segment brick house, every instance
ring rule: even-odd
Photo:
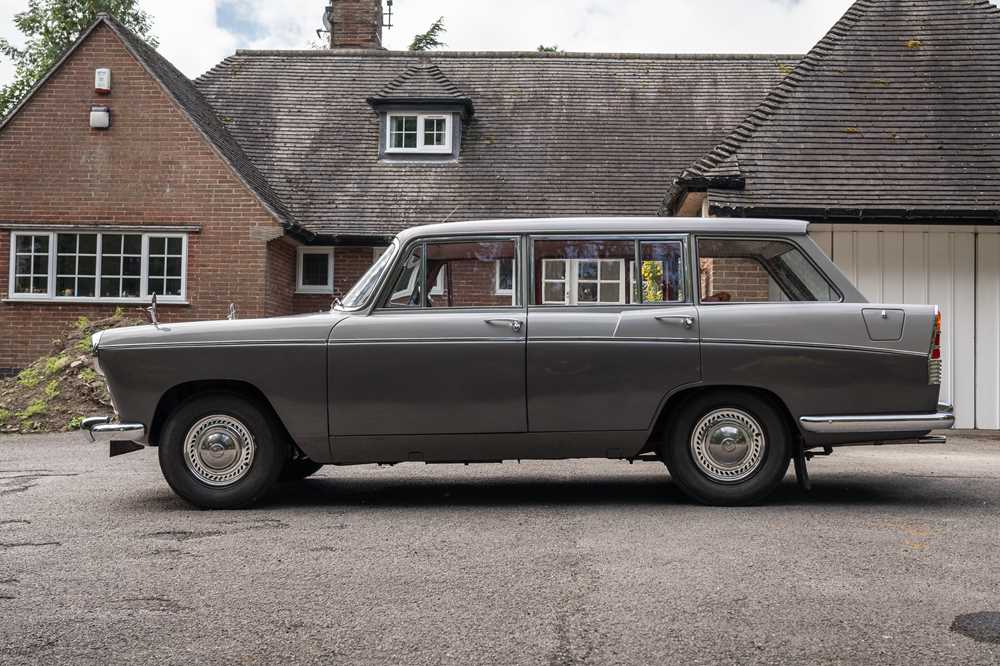
[[[397,53],[381,49],[381,0],[331,0],[331,49],[322,51],[240,51],[193,82],[111,17],[102,15],[0,126],[0,261],[0,369],[12,372],[48,350],[51,341],[70,321],[146,305],[155,291],[165,320],[223,318],[233,302],[243,318],[322,310],[351,286],[395,233],[406,227],[445,220],[572,215],[654,215],[675,176],[724,139],[797,62],[797,56],[702,56],[518,53]],[[494,273],[476,276],[499,299],[509,297],[510,279],[499,260]],[[437,297],[447,298],[447,279],[472,279],[454,274],[441,283]],[[96,71],[111,78],[97,91]],[[680,211],[699,215],[700,203]]]

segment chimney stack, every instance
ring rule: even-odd
[[[323,19],[325,29],[329,32],[329,44],[331,49],[382,49],[383,11],[382,0],[329,0]]]

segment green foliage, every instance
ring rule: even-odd
[[[444,17],[439,17],[426,32],[415,36],[409,48],[410,51],[427,51],[447,45],[443,42],[438,38],[447,31],[444,24]]]
[[[5,39],[0,39],[0,56],[13,62],[15,70],[15,82],[0,88],[0,117],[7,115],[95,19],[99,13],[109,13],[153,46],[157,46],[157,40],[150,34],[152,23],[149,13],[139,8],[139,0],[28,0],[28,9],[14,16],[14,23],[25,38],[25,45],[21,49]]]
[[[123,318],[125,315],[124,307],[118,306],[115,309],[113,316],[114,318],[119,319]]]
[[[76,416],[69,421],[67,425],[67,430],[79,430],[83,423],[84,417],[80,416]]]
[[[44,393],[47,398],[52,399],[58,397],[59,393],[59,384],[58,380],[53,380],[47,384],[45,388]]]
[[[45,414],[48,406],[46,400],[39,398],[30,404],[22,411],[17,414],[18,418],[23,422],[26,422],[37,416]]]
[[[6,409],[0,409],[0,426],[5,425],[10,419],[12,415],[10,411]]]
[[[22,386],[26,388],[33,388],[39,385],[45,377],[42,371],[38,367],[30,366],[17,375],[17,382]]]
[[[90,336],[85,336],[78,341],[75,346],[76,350],[80,352],[92,352],[92,344]]]
[[[88,383],[92,383],[98,380],[98,375],[93,369],[89,368],[85,368],[79,372],[79,377],[81,381]]]
[[[60,372],[72,362],[70,358],[66,356],[61,355],[44,359],[44,374],[47,376],[51,376]]]
[[[90,325],[90,320],[84,316],[80,316],[75,325],[78,333],[83,334]]]
[[[663,262],[657,261],[644,261],[642,267],[643,291],[643,300],[647,303],[660,303],[665,300],[662,286],[663,282]]]
[[[539,45],[537,49],[538,52],[547,53],[562,53],[563,51],[556,45],[549,46],[543,45]]]

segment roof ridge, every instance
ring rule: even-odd
[[[352,57],[438,59],[464,58],[587,59],[710,60],[742,60],[755,61],[766,60],[801,59],[804,54],[782,53],[649,53],[625,52],[549,52],[527,51],[445,51],[423,52],[378,50],[371,49],[299,50],[238,49],[234,55],[243,56],[304,57],[333,58]]]

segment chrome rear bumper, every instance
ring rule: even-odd
[[[806,416],[799,419],[801,426],[805,431],[816,434],[863,434],[923,432],[953,428],[955,421],[953,406],[939,404],[937,413],[927,414],[906,414],[894,415],[890,414],[845,416]]]
[[[113,422],[111,417],[92,417],[84,420],[81,427],[88,441],[92,443],[105,443],[115,441],[142,441],[145,436],[145,425],[135,423],[121,423]]]

